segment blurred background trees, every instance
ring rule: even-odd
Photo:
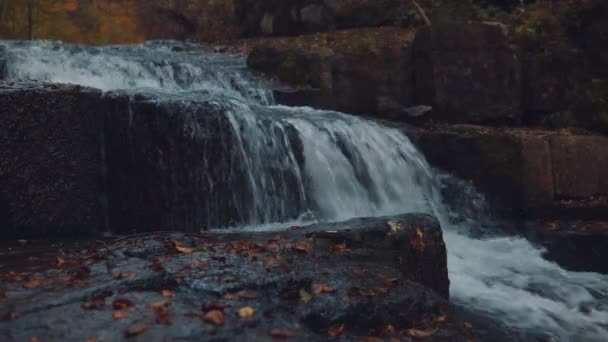
[[[250,0],[0,0],[0,39],[52,39],[93,44],[132,43],[148,39],[175,39],[214,42],[238,39],[242,32],[242,25],[236,18],[234,4]],[[505,23],[532,40],[540,35],[554,32],[565,26],[563,22],[569,12],[575,12],[589,3],[606,0],[416,0],[432,21],[450,20],[465,21],[497,21]],[[421,12],[413,5],[411,0],[402,0],[397,8],[386,8],[396,18],[391,23],[396,26],[416,26],[426,24]],[[277,4],[291,1],[281,0]],[[351,0],[341,0],[346,4]],[[355,0],[360,3],[367,0]],[[262,2],[271,0],[254,0]]]
[[[84,42],[97,44],[134,42],[144,39],[139,33],[136,12],[138,0],[124,0],[120,1],[112,0],[0,0],[0,37],[4,39],[56,39],[75,42]]]

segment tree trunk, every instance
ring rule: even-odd
[[[27,2],[28,27],[28,40],[32,40],[33,38],[33,4],[31,0]]]

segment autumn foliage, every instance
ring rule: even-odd
[[[143,36],[138,32],[137,13],[137,0],[114,1],[110,0],[5,0],[0,3],[0,38],[7,39],[54,39],[72,42],[79,42],[97,44],[120,43],[129,43],[143,41]]]

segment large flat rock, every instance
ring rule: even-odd
[[[178,229],[193,231],[246,221],[246,203],[250,202],[248,189],[232,130],[224,108],[206,101],[160,101],[140,95],[135,96],[113,93],[103,94],[99,91],[78,86],[6,84],[0,88],[0,142],[3,146],[0,155],[0,237],[25,236],[96,234],[110,229],[116,232]],[[242,189],[237,195],[227,192],[229,188]]]
[[[0,222],[2,226],[0,235],[7,236],[34,231],[39,234],[52,233],[81,233],[87,231],[102,231],[105,227],[104,188],[102,182],[103,164],[102,146],[105,101],[99,91],[69,86],[47,86],[42,88],[26,85],[3,85],[0,89],[0,143],[3,147],[0,151]]]
[[[100,244],[82,254],[62,255],[58,269],[37,273],[8,273],[0,283],[3,289],[0,306],[5,322],[0,322],[0,335],[3,341],[20,341],[36,337],[42,340],[74,341],[94,337],[100,340],[123,341],[134,324],[144,325],[132,340],[187,339],[237,340],[242,339],[270,340],[290,336],[292,340],[325,340],[333,334],[353,341],[366,336],[406,338],[427,335],[428,340],[465,341],[468,335],[456,321],[447,301],[448,289],[446,252],[439,223],[430,216],[412,214],[385,218],[356,219],[342,223],[297,227],[277,232],[188,234],[184,233],[139,235]],[[252,307],[251,317],[239,317],[236,312],[243,307]],[[213,323],[212,315],[222,319]]]

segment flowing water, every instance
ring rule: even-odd
[[[160,101],[212,101],[223,108],[232,127],[251,193],[251,201],[237,229],[276,229],[288,221],[305,222],[314,220],[333,221],[362,216],[387,215],[406,212],[425,212],[435,215],[441,222],[447,247],[452,302],[476,315],[492,321],[513,340],[539,336],[553,340],[603,341],[608,339],[608,277],[601,274],[570,272],[542,258],[543,251],[522,238],[511,235],[500,229],[500,223],[492,221],[483,198],[466,184],[431,168],[417,149],[401,131],[345,114],[302,107],[275,106],[269,85],[255,79],[246,70],[243,57],[217,54],[196,46],[173,42],[154,42],[133,46],[86,47],[52,42],[0,42],[0,77],[4,58],[4,77],[9,80],[28,80],[77,84],[107,91],[148,94]],[[456,203],[450,203],[443,194],[447,188],[456,189],[459,195]]]

